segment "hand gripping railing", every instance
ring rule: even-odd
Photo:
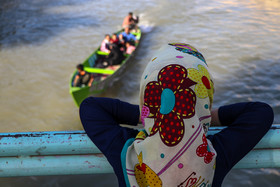
[[[13,133],[0,133],[0,177],[25,176],[52,175],[90,174],[99,173],[113,173],[113,170],[105,158],[87,136],[84,131],[61,131],[57,132],[35,132]],[[243,158],[234,168],[280,168],[280,125],[273,125],[269,131],[265,136],[250,153]],[[211,127],[208,133],[213,134],[218,132],[223,128]]]

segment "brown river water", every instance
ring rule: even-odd
[[[39,0],[0,0],[0,132],[45,131],[76,130],[83,130],[79,119],[78,110],[69,93],[69,79],[77,64],[84,61],[100,44],[105,34],[120,30],[123,18],[131,11],[140,16],[140,26],[143,32],[142,41],[131,65],[127,67],[121,78],[101,96],[118,98],[133,103],[138,104],[139,81],[146,64],[152,56],[154,51],[167,42],[183,42],[191,44],[202,52],[212,72],[215,83],[214,107],[235,102],[250,101],[261,101],[266,102],[272,106],[275,113],[274,124],[280,124],[280,0],[211,0],[176,1],[166,0],[136,0],[132,1],[110,0],[95,1],[91,0],[51,0],[47,1]],[[70,186],[118,186],[114,174],[97,175],[59,176],[0,178],[0,187]],[[279,186],[280,174],[280,169],[244,169],[232,171],[225,180],[223,186],[227,187],[238,186]]]

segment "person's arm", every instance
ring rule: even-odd
[[[111,51],[106,47],[106,42],[103,40],[100,47],[100,51],[101,51],[108,53]]]
[[[134,19],[132,18],[133,19],[129,19],[129,25],[134,24]]]
[[[139,131],[136,129],[123,127],[118,124],[127,124],[135,126],[138,124],[139,113],[139,109],[138,105],[134,105],[121,101],[117,99],[94,97],[88,97],[81,103],[80,108],[80,118],[83,126],[87,135],[98,148],[105,156],[113,168],[115,173],[118,178],[119,186],[125,186],[124,176],[123,173],[121,159],[121,153],[124,146],[127,141],[132,138],[135,138]]]
[[[270,128],[273,122],[274,116],[272,108],[268,104],[259,102],[246,102],[242,103],[238,103],[219,107],[218,109],[212,111],[212,124],[217,125],[228,126],[216,134],[207,136],[207,137],[212,143],[217,153],[216,164],[216,168],[213,182],[212,186],[221,186],[223,180],[225,176],[235,164],[243,158],[248,152],[252,150],[255,146],[262,138]]]
[[[135,35],[131,34],[132,35],[132,39],[136,42],[134,43],[138,43],[139,42],[136,37]]]
[[[74,80],[73,85],[76,86],[77,84],[78,78],[79,80],[79,75],[76,75]]]
[[[105,44],[104,40],[103,40],[100,47],[100,51],[104,51],[105,49]]]
[[[216,109],[212,109],[211,112],[211,126],[221,126],[221,121],[220,123],[218,112],[218,108]]]
[[[256,125],[269,124],[269,128],[273,121],[274,117],[273,111],[271,107],[268,104],[260,102],[244,102],[242,103],[238,103],[230,105],[223,106],[218,109],[218,114],[221,125],[226,126],[233,126],[236,124],[240,125],[241,124],[245,125],[249,124]],[[266,126],[268,125],[264,125],[264,127]]]
[[[91,73],[90,78],[88,85],[90,88],[94,79],[93,75]]]
[[[80,107],[80,112],[81,116],[83,116],[82,120],[87,121],[91,123],[97,123],[106,125],[116,123],[121,124],[125,124],[135,126],[137,126],[139,117],[140,114],[138,105],[134,105],[117,99],[108,98],[96,97],[90,97],[83,101],[82,106],[84,107]],[[87,106],[87,109],[85,110],[85,106]]]
[[[256,102],[249,102],[245,103],[238,103],[229,105],[221,106],[220,108],[212,109],[211,112],[211,125],[216,126],[230,126],[243,116],[249,116],[249,113],[251,116],[255,116],[255,119],[250,119],[253,121],[248,121],[248,123],[254,122],[255,120],[256,124],[258,122],[258,118],[266,118],[268,114],[272,113],[272,117],[273,119],[273,112],[270,106],[264,103]],[[271,118],[267,118],[270,119],[271,119]]]

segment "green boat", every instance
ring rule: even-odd
[[[116,78],[121,75],[123,71],[129,63],[131,60],[131,58],[137,49],[139,45],[141,37],[141,31],[139,28],[137,32],[130,32],[135,35],[138,41],[135,45],[136,49],[133,53],[129,55],[125,55],[124,59],[120,65],[119,69],[113,70],[109,69],[95,68],[95,63],[97,59],[101,56],[105,56],[109,54],[107,53],[99,50],[101,46],[96,50],[83,62],[84,68],[84,70],[90,73],[100,74],[108,76],[104,79],[96,80],[93,81],[91,87],[87,86],[81,87],[75,87],[73,86],[74,78],[78,73],[77,69],[72,75],[70,81],[69,88],[70,86],[70,91],[69,91],[73,98],[76,105],[79,106],[84,99],[91,95],[95,95],[104,92],[107,87],[111,86]],[[121,34],[122,30],[117,32],[118,35],[120,32]]]

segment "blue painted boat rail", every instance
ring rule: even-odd
[[[106,173],[113,173],[113,170],[107,160],[95,145],[91,141],[87,136],[84,131],[56,131],[54,132],[32,132],[10,133],[0,133],[0,177],[28,176],[49,175],[62,175],[83,174]],[[262,140],[258,143],[254,149],[235,166],[235,168],[280,168],[280,125],[273,125],[272,127]],[[223,129],[222,127],[211,127],[208,133],[213,135]]]

